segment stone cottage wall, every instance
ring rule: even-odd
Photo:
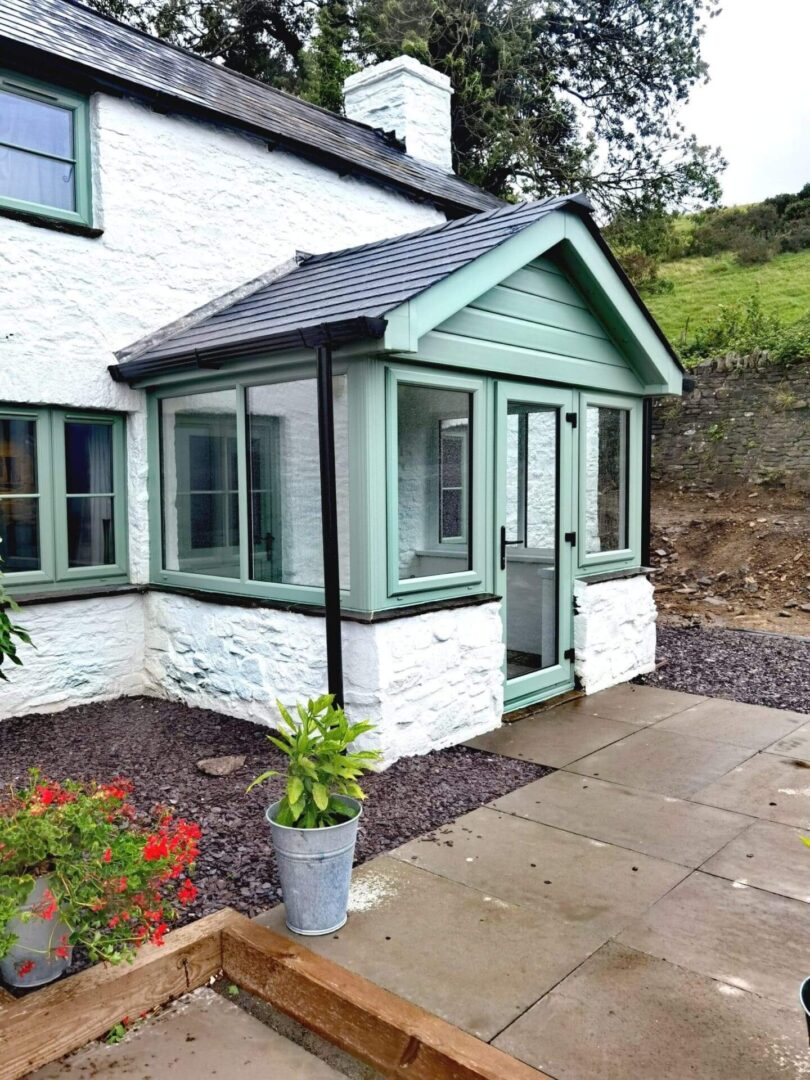
[[[583,690],[589,695],[653,670],[655,666],[656,634],[656,610],[651,583],[644,574],[629,578],[620,578],[591,584],[581,580],[575,582],[574,591],[575,614],[574,623],[575,674]]]
[[[657,402],[654,411],[653,474],[655,481],[675,483],[696,490],[736,486],[745,483],[776,483],[798,491],[810,491],[810,361],[784,368],[749,358],[731,358],[707,362],[695,369],[696,389],[682,398]]]

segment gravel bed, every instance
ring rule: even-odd
[[[0,722],[0,784],[21,780],[32,765],[54,779],[108,780],[121,774],[134,780],[136,805],[145,810],[156,804],[175,806],[177,813],[201,824],[201,853],[195,878],[201,892],[188,918],[207,914],[228,905],[250,916],[279,902],[280,890],[263,808],[280,795],[283,783],[277,778],[245,795],[245,788],[255,775],[267,768],[283,769],[283,757],[265,738],[266,728],[208,711],[148,698],[126,698],[78,707],[55,714],[32,715]],[[462,747],[455,747],[400,761],[363,782],[368,796],[358,841],[357,863],[372,858],[552,771],[546,767]],[[195,765],[199,759],[223,755],[246,755],[246,765],[228,777],[215,778],[202,774]]]
[[[810,640],[782,635],[725,629],[661,627],[658,631],[658,661],[667,661],[659,670],[638,680],[642,683],[695,694],[713,696],[749,703],[810,713]]]

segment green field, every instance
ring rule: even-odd
[[[801,252],[780,254],[764,265],[741,267],[733,254],[727,253],[709,257],[689,257],[662,265],[659,277],[673,281],[674,287],[672,292],[644,296],[645,301],[667,335],[676,347],[691,339],[696,328],[712,321],[721,306],[747,300],[754,293],[758,293],[763,310],[770,314],[777,314],[787,322],[791,322],[810,311],[810,249]]]

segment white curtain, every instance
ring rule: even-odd
[[[33,101],[27,98],[7,92],[0,92],[0,145],[0,156],[0,195],[68,210],[75,206],[73,166],[55,158],[73,156],[72,110]],[[39,151],[41,154],[27,153],[27,149]],[[53,158],[39,156],[52,153]]]

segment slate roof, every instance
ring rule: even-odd
[[[569,206],[589,217],[590,203],[581,195],[506,206],[390,239],[325,254],[305,256],[297,267],[204,319],[139,352],[132,348],[124,350],[125,361],[110,368],[114,378],[128,380],[195,366],[214,366],[230,357],[380,336],[385,330],[385,314],[409,300],[530,225],[558,209]]]
[[[59,60],[71,70],[95,78],[98,85],[123,86],[161,105],[220,119],[270,138],[273,142],[345,173],[358,173],[435,203],[455,215],[503,205],[497,198],[437,167],[407,155],[399,144],[372,127],[346,119],[162,41],[87,8],[73,0],[0,0],[0,55],[4,64],[13,65],[15,46],[24,64],[30,54]],[[46,65],[41,77],[56,79],[52,62]]]

